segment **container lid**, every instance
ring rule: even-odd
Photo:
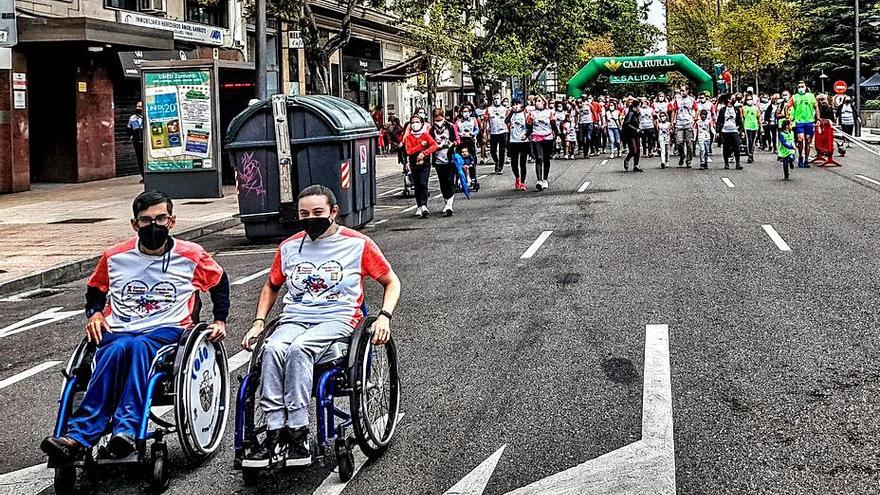
[[[287,97],[288,112],[293,108],[301,108],[324,121],[329,128],[334,130],[336,135],[341,136],[360,135],[365,133],[378,133],[375,122],[367,111],[360,106],[346,99],[328,95],[298,95]],[[234,118],[230,123],[226,137],[226,143],[233,142],[242,125],[255,115],[265,112],[272,112],[271,98],[262,100],[250,106]]]

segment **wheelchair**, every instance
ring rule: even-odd
[[[377,458],[386,450],[392,439],[399,419],[399,382],[397,350],[393,339],[383,346],[374,346],[371,342],[371,327],[376,318],[370,317],[363,319],[350,338],[335,343],[315,362],[312,394],[315,399],[316,436],[313,446],[313,460],[322,466],[326,465],[327,452],[332,448],[341,482],[349,481],[354,474],[354,449],[356,445],[370,459]],[[280,317],[271,321],[255,345],[246,376],[238,378],[241,382],[236,405],[234,469],[241,470],[245,485],[250,486],[257,484],[261,468],[243,467],[242,462],[247,454],[262,443],[267,428],[265,416],[260,406],[262,357],[265,341],[280,325]],[[334,401],[348,398],[348,411]],[[354,434],[346,434],[349,426]]]
[[[125,459],[112,459],[108,457],[105,447],[110,431],[82,459],[66,463],[48,463],[48,467],[55,469],[54,483],[55,491],[58,495],[75,493],[78,468],[87,472],[106,465],[135,465],[147,468],[152,491],[164,491],[170,484],[169,456],[165,436],[175,432],[185,457],[194,464],[201,463],[215,454],[222,441],[228,417],[230,388],[228,374],[227,353],[222,343],[211,343],[207,339],[211,332],[206,323],[199,323],[194,328],[183,333],[179,342],[161,347],[152,361],[148,381],[145,407],[136,436],[137,451]],[[91,376],[96,345],[84,338],[68,361],[65,371],[58,412],[53,435],[58,437],[65,435],[68,421],[81,402]],[[173,421],[162,417],[169,408],[173,410]],[[157,427],[151,430],[148,425],[152,421]]]

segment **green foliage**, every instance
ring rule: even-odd
[[[880,110],[880,100],[875,99],[873,100],[867,100],[864,104],[864,108],[870,110]]]
[[[744,76],[751,76],[768,67],[784,60],[791,50],[791,38],[793,19],[787,19],[791,5],[783,0],[765,0],[748,5],[734,5],[724,13],[722,22],[715,23],[710,32],[714,55],[734,73]]]

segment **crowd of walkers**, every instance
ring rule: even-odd
[[[495,174],[502,174],[509,159],[514,178],[514,190],[528,190],[529,161],[534,163],[534,186],[537,191],[548,190],[552,160],[603,157],[609,160],[623,157],[623,169],[641,173],[640,159],[658,157],[660,168],[666,169],[677,155],[677,167],[691,168],[695,159],[700,169],[708,170],[715,147],[720,147],[724,169],[743,170],[743,157],[746,164],[753,163],[757,149],[776,154],[788,177],[788,170],[795,165],[807,169],[816,126],[836,123],[844,133],[852,135],[857,113],[848,95],[835,108],[828,95],[811,93],[804,82],[799,82],[795,92],[755,93],[750,87],[743,93],[722,94],[716,98],[707,93],[693,95],[686,84],[668,97],[663,91],[653,96],[633,96],[587,95],[550,100],[540,95],[529,96],[525,100],[501,98],[500,94],[475,106],[467,102],[448,111],[439,108],[430,113],[424,108],[418,109],[405,124],[393,116],[383,130],[383,142],[396,151],[417,201],[416,216],[428,217],[428,184],[431,168],[435,168],[445,203],[442,213],[451,217],[455,194],[462,186],[458,169],[463,167],[470,191],[478,190],[477,165],[493,164]],[[842,155],[845,151],[845,141],[837,144]]]

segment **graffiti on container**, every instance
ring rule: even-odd
[[[266,193],[262,175],[260,162],[254,157],[254,153],[250,152],[242,154],[236,175],[239,193],[246,195],[251,195],[259,197],[265,197]]]

